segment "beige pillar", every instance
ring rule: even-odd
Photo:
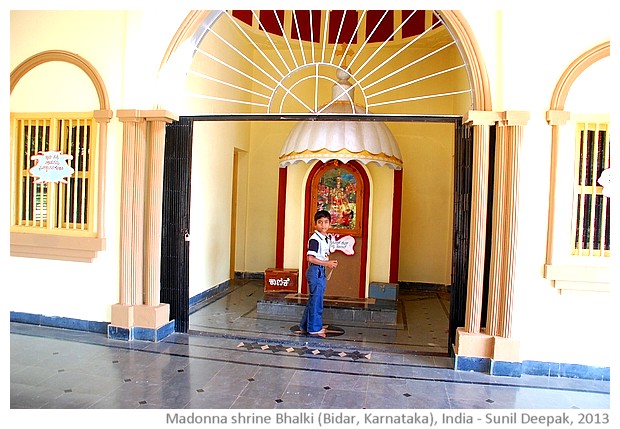
[[[499,247],[492,249],[496,259],[501,259],[491,281],[494,286],[493,294],[489,293],[489,307],[494,308],[494,312],[488,314],[488,324],[493,327],[488,333],[494,336],[494,349],[493,356],[495,360],[510,361],[520,361],[519,351],[520,351],[519,341],[512,337],[512,319],[514,307],[513,299],[516,280],[515,274],[517,245],[520,184],[520,158],[524,127],[529,119],[529,112],[515,111],[502,112],[501,121],[498,122],[498,142],[502,147],[499,154],[503,159],[504,172],[502,197],[498,203],[497,230],[493,229]]]
[[[505,245],[504,221],[506,210],[507,174],[506,165],[507,127],[498,124],[496,131],[494,170],[493,211],[491,243],[492,249],[490,264],[486,332],[490,335],[499,335],[500,330],[499,325],[502,301],[502,292],[505,281],[505,267],[504,263]]]
[[[112,325],[128,328],[134,326],[134,306],[142,303],[142,255],[143,247],[142,242],[143,230],[142,226],[143,218],[143,186],[145,155],[144,150],[145,146],[144,141],[146,134],[146,121],[139,116],[139,110],[120,110],[116,113],[123,126],[122,166],[121,179],[120,249],[119,303],[112,306]]]
[[[161,326],[169,321],[169,304],[160,304],[160,287],[162,207],[165,137],[165,125],[179,118],[166,111],[156,110],[154,111],[142,111],[142,115],[146,118],[149,132],[146,178],[146,204],[147,216],[145,217],[144,256],[144,296],[143,305],[135,308],[137,326],[156,328]]]
[[[179,118],[166,111],[160,110],[119,110],[116,115],[123,124],[123,160],[122,165],[120,263],[120,302],[112,307],[112,325],[126,328],[141,327],[157,329],[169,322],[169,304],[160,304],[160,276],[162,203],[165,136],[165,125]]]
[[[489,140],[490,126],[496,121],[497,115],[493,112],[470,111],[465,119],[465,123],[471,123],[474,132],[473,139],[472,179],[471,202],[470,241],[467,293],[467,305],[465,319],[465,328],[467,332],[476,333],[480,332],[483,288],[487,214],[487,204],[489,160]]]
[[[518,222],[520,187],[520,158],[523,139],[524,127],[529,120],[529,112],[515,111],[508,111],[503,114],[503,123],[508,126],[507,159],[506,168],[508,173],[507,182],[508,186],[506,204],[505,240],[506,244],[505,251],[506,256],[505,269],[505,287],[503,295],[503,315],[500,325],[500,337],[511,338],[512,327],[513,303],[515,280]]]

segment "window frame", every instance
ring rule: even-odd
[[[100,144],[100,126],[94,111],[88,112],[11,112],[11,222],[10,227],[11,255],[14,256],[86,262],[92,262],[99,252],[105,248],[105,240],[99,233],[99,222],[98,215],[101,205],[99,188],[100,184],[99,176],[102,162]],[[32,125],[49,126],[50,144],[49,150],[57,150],[53,146],[60,137],[59,123],[64,120],[68,121],[73,120],[90,127],[88,163],[88,191],[85,214],[89,220],[83,228],[67,227],[59,227],[48,224],[51,216],[49,212],[45,221],[34,225],[28,225],[21,221],[22,216],[18,212],[22,210],[22,184],[24,176],[33,181],[33,177],[29,172],[30,166],[24,166],[23,141],[16,141],[22,138],[23,132],[17,128],[25,126],[22,121],[32,121]],[[47,183],[48,200],[55,201],[59,184]],[[77,180],[86,180],[86,174],[76,169],[71,177],[83,174]]]
[[[585,123],[607,123],[608,138],[611,131],[610,120],[610,114],[569,114],[570,118],[561,128],[562,134],[552,142],[553,162],[551,177],[551,191],[553,199],[550,209],[549,227],[550,234],[547,246],[547,261],[544,268],[544,277],[552,281],[554,287],[560,291],[569,290],[593,291],[604,292],[608,291],[611,280],[611,251],[596,255],[582,254],[575,252],[575,230],[578,181],[577,170],[579,163],[579,124]]]

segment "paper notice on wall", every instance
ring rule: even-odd
[[[333,235],[332,233],[331,238],[330,253],[334,253],[336,251],[340,251],[348,255],[352,255],[355,253],[354,250],[355,238],[349,235],[341,237],[338,235]]]
[[[73,159],[72,155],[65,154],[55,151],[46,151],[44,152],[40,152],[36,155],[32,155],[31,159],[37,163],[29,170],[32,175],[36,177],[35,183],[44,183],[55,182],[68,183],[66,178],[72,175],[75,170],[67,164],[67,161]]]

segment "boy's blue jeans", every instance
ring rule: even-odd
[[[322,330],[323,299],[326,286],[326,282],[325,267],[313,264],[309,264],[306,273],[306,277],[308,284],[308,289],[310,295],[300,323],[300,329],[307,332],[318,332]]]

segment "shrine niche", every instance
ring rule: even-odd
[[[312,215],[318,210],[326,210],[330,213],[332,221],[328,234],[332,240],[330,257],[339,261],[338,269],[334,270],[328,284],[325,295],[332,297],[361,299],[365,298],[366,280],[368,201],[368,179],[362,166],[356,161],[343,162],[339,160],[331,160],[324,163],[317,163],[310,173],[307,184],[307,200],[305,242],[314,230]],[[302,293],[306,292],[305,280],[302,284]],[[304,260],[303,271],[306,265]]]

